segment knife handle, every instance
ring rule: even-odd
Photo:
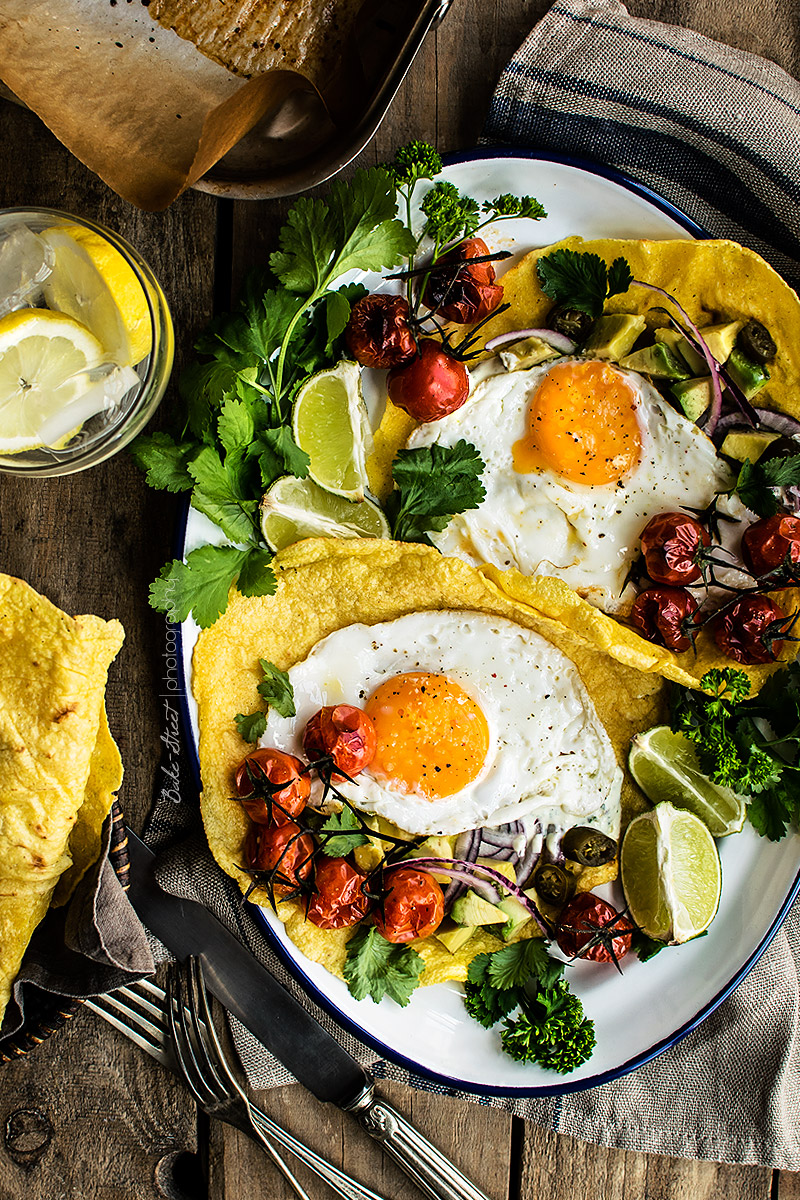
[[[485,1193],[474,1184],[442,1153],[390,1104],[380,1097],[365,1097],[364,1105],[349,1109],[369,1135],[381,1143],[384,1149],[410,1177],[421,1191],[432,1200],[489,1200]]]

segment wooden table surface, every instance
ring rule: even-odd
[[[265,1155],[240,1134],[199,1114],[184,1087],[94,1015],[85,1010],[28,1058],[0,1067],[0,1200],[146,1200],[158,1196],[185,1200],[291,1200],[292,1194]],[[127,637],[109,682],[109,716],[127,768],[121,799],[133,828],[140,828],[147,813],[158,761],[160,657],[163,643],[163,620],[147,606],[147,586],[170,555],[176,504],[164,493],[152,492],[124,453],[93,470],[62,479],[18,481],[4,475],[0,484],[0,568],[22,577],[67,611],[121,618]],[[281,202],[231,202],[190,190],[162,214],[141,213],[120,199],[67,152],[32,114],[0,100],[0,206],[54,206],[97,220],[117,230],[139,248],[164,286],[176,324],[178,369],[197,334],[214,312],[227,310],[246,266],[266,256],[287,205]],[[800,1180],[793,1174],[609,1150],[547,1133],[497,1110],[388,1085],[387,1095],[495,1200],[800,1200]],[[499,72],[546,7],[544,0],[456,0],[440,30],[428,38],[379,132],[358,161],[378,163],[411,137],[425,138],[445,151],[474,146]],[[780,0],[631,0],[631,12],[693,28],[773,59],[800,77],[800,16]],[[303,1139],[391,1200],[415,1200],[420,1195],[349,1119],[316,1103],[297,1085],[260,1095],[262,1106]],[[174,395],[174,382],[159,414],[163,421]],[[312,1197],[330,1194],[312,1180]]]

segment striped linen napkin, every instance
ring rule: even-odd
[[[618,0],[560,0],[534,29],[502,75],[482,139],[495,144],[522,145],[590,159],[619,168],[677,205],[713,235],[735,238],[760,252],[790,279],[800,279],[800,207],[800,140],[797,135],[800,86],[773,64],[679,29],[631,18]],[[638,1071],[596,1088],[551,1099],[489,1097],[478,1102],[505,1109],[555,1131],[609,1146],[693,1158],[800,1170],[800,909],[797,905],[765,954],[736,991],[692,1034]],[[236,886],[217,869],[199,832],[160,855],[159,879],[168,890],[204,902],[374,1074],[463,1099],[479,1098],[433,1085],[393,1063],[379,1060],[303,996],[242,906]],[[184,764],[180,803],[172,793],[157,803],[145,836],[156,851],[196,826],[196,803]],[[286,1071],[244,1028],[233,1021],[234,1037],[252,1086],[270,1088],[290,1081]]]

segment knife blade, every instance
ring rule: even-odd
[[[487,1196],[388,1102],[374,1093],[374,1079],[316,1020],[290,992],[201,904],[169,894],[160,887],[154,875],[155,854],[128,828],[127,832],[131,871],[127,895],[141,920],[181,962],[193,954],[202,957],[207,989],[257,1037],[313,1095],[352,1114],[366,1132],[379,1143],[430,1200],[488,1200]]]
[[[154,874],[155,854],[128,828],[127,833],[131,866],[128,896],[141,920],[182,963],[191,955],[203,956],[207,988],[231,1012],[319,1099],[345,1108],[353,1104],[374,1083],[369,1075],[265,967],[260,964],[214,915],[199,903],[172,895],[159,887]]]

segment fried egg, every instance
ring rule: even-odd
[[[465,611],[426,611],[371,626],[355,624],[332,633],[317,644],[307,658],[289,670],[297,716],[284,719],[271,709],[262,743],[302,757],[302,736],[308,720],[320,707],[345,703],[364,708],[375,724],[378,746],[372,763],[352,781],[337,785],[353,806],[366,813],[381,815],[409,834],[452,834],[522,819],[529,835],[590,823],[618,837],[621,776],[612,746],[573,663],[540,635],[506,619]]]
[[[463,439],[476,446],[486,465],[482,478],[487,495],[479,508],[454,516],[443,532],[429,535],[439,550],[478,567],[483,563],[515,568],[525,574],[557,576],[607,613],[626,609],[625,580],[638,551],[640,534],[651,517],[662,511],[705,507],[717,491],[731,487],[731,473],[701,430],[664,400],[643,377],[601,360],[562,359],[530,369],[492,375],[476,385],[468,402],[451,415],[419,427],[408,441],[411,448],[437,443],[448,447]]]

